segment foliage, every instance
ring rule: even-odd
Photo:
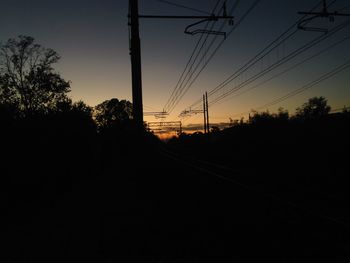
[[[253,110],[251,114],[249,116],[249,123],[252,124],[259,124],[257,125],[264,124],[275,123],[288,122],[289,118],[289,112],[281,107],[278,110],[278,112],[274,114],[272,114],[268,111],[262,112],[258,112]]]
[[[97,124],[99,128],[107,128],[122,124],[128,122],[132,117],[132,103],[126,100],[118,100],[117,98],[113,98],[113,99],[105,101],[95,107],[95,119]]]
[[[65,114],[69,113],[73,115],[79,116],[85,118],[92,119],[93,112],[93,108],[89,106],[82,101],[74,102],[69,98],[64,99],[64,100],[57,102],[55,106],[54,107],[50,109],[50,113],[53,114]]]
[[[260,124],[272,121],[274,118],[274,117],[269,111],[263,112],[259,112],[252,110],[252,113],[249,118],[249,123],[252,124]]]
[[[66,100],[66,95],[70,90],[70,83],[66,81],[57,73],[53,70],[53,65],[59,61],[60,57],[54,50],[42,47],[41,45],[35,43],[34,38],[27,36],[20,36],[16,39],[10,39],[4,44],[0,43],[0,103],[3,104],[15,106],[23,116],[27,116],[37,113],[45,113],[50,109],[56,107],[56,104]]]
[[[350,107],[348,107],[344,106],[342,112],[343,114],[349,116],[350,114]]]
[[[230,121],[229,126],[232,127],[243,126],[245,124],[244,117],[240,117],[242,118],[238,120],[238,119],[233,120],[232,118],[229,118]]]
[[[320,96],[322,97],[315,97],[311,98],[299,108],[296,109],[296,118],[299,119],[303,120],[312,119],[319,119],[329,114],[331,107],[327,105],[327,101],[324,97]]]
[[[279,107],[281,108],[278,108],[278,111],[276,115],[275,113],[275,118],[281,121],[288,121],[289,119],[289,113],[287,109],[286,111],[283,107]]]
[[[218,134],[220,132],[220,128],[217,126],[212,126],[210,130],[210,133]]]

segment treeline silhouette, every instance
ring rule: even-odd
[[[221,130],[217,127],[212,127],[210,134],[197,133],[191,134],[183,134],[168,141],[168,147],[177,153],[187,156],[194,156],[199,159],[224,166],[239,178],[244,177],[243,182],[250,184],[260,184],[265,188],[289,199],[287,187],[295,187],[295,191],[300,193],[299,198],[303,198],[302,192],[309,191],[310,195],[315,194],[313,206],[326,207],[322,200],[317,199],[317,193],[334,197],[339,207],[327,207],[330,214],[339,215],[342,219],[350,215],[344,208],[349,198],[347,187],[349,180],[348,160],[350,143],[349,137],[350,131],[350,111],[346,107],[341,111],[333,112],[324,97],[314,97],[305,102],[301,107],[297,108],[295,114],[291,116],[286,110],[280,108],[277,113],[261,112],[252,111],[247,121],[242,120],[233,122],[231,127]]]
[[[54,71],[54,64],[60,59],[58,54],[37,44],[32,37],[20,36],[0,45],[0,132],[2,156],[0,169],[1,207],[5,223],[1,227],[3,245],[2,262],[61,262],[65,261],[88,262],[200,262],[228,261],[250,262],[266,258],[275,262],[308,262],[319,259],[326,259],[333,262],[344,262],[349,253],[348,210],[348,158],[350,123],[349,110],[333,114],[324,97],[312,98],[298,109],[293,117],[281,108],[278,113],[253,112],[247,122],[242,121],[234,122],[232,127],[223,130],[213,127],[210,134],[183,134],[164,143],[147,130],[137,129],[132,120],[132,104],[125,100],[109,99],[93,108],[81,101],[73,102],[68,95],[72,85]]]
[[[262,174],[261,167],[265,166],[269,169],[274,167],[288,167],[288,163],[292,163],[297,169],[306,168],[311,165],[314,170],[311,175],[317,176],[321,174],[332,176],[336,174],[345,175],[346,171],[343,166],[349,144],[348,136],[350,127],[350,111],[345,106],[342,111],[331,113],[331,108],[324,97],[315,97],[310,99],[300,107],[296,109],[296,113],[292,116],[281,107],[277,113],[261,112],[252,111],[247,122],[242,119],[231,123],[231,127],[221,130],[217,126],[212,127],[210,135],[199,132],[191,134],[183,134],[168,141],[168,145],[175,150],[187,151],[201,159],[214,160],[232,167],[241,168],[242,172],[248,167],[256,167]],[[329,166],[329,170],[325,170],[321,165]],[[306,173],[295,172],[304,177]],[[283,168],[281,174],[289,171]],[[315,171],[320,168],[320,174]],[[271,173],[266,169],[267,174]]]
[[[32,37],[20,36],[0,45],[0,120],[1,156],[0,175],[1,206],[4,222],[1,233],[4,249],[1,262],[28,262],[37,261],[62,262],[75,255],[77,262],[84,261],[102,262],[103,252],[99,252],[99,242],[104,239],[102,233],[104,216],[107,211],[113,210],[116,198],[113,194],[127,193],[130,188],[127,183],[140,176],[133,167],[142,168],[150,145],[159,143],[157,138],[143,130],[136,129],[132,121],[132,104],[125,100],[112,99],[105,101],[93,108],[81,101],[73,102],[68,96],[72,84],[65,80],[53,68],[60,58],[56,52],[38,45]],[[95,244],[93,258],[86,250],[89,244]],[[124,207],[131,207],[125,210],[133,209],[133,203],[126,197]],[[91,231],[87,228],[92,219],[95,224]],[[75,241],[73,233],[80,233]],[[89,214],[88,205],[94,213]],[[111,199],[105,200],[110,193]],[[86,238],[90,233],[92,238]]]
[[[1,46],[0,56],[2,68],[0,78],[0,115],[3,158],[1,165],[3,185],[17,187],[16,194],[28,200],[33,192],[33,188],[50,182],[63,187],[58,191],[64,191],[65,187],[71,186],[71,181],[77,180],[90,176],[98,167],[98,163],[101,162],[103,138],[108,137],[108,130],[118,130],[120,135],[131,136],[125,129],[131,125],[132,103],[123,100],[113,99],[102,103],[94,109],[81,101],[73,102],[68,96],[70,89],[70,82],[63,79],[59,74],[55,72],[53,67],[59,60],[59,55],[53,50],[44,48],[36,43],[32,37],[20,36],[16,39],[11,39]]]

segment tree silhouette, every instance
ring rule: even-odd
[[[320,96],[322,97],[315,97],[311,98],[299,108],[296,109],[296,118],[299,119],[318,119],[323,117],[329,114],[331,107],[327,105],[327,101],[324,97]]]
[[[270,112],[269,111],[263,112],[259,112],[252,110],[252,112],[249,119],[249,123],[255,125],[264,125],[273,121],[274,121],[274,115],[270,114]]]
[[[119,100],[115,98],[105,101],[95,107],[95,119],[97,124],[99,128],[105,128],[112,127],[124,123],[128,121],[132,118],[132,103],[126,100]]]
[[[287,109],[286,111],[283,107],[279,107],[278,110],[277,115],[276,113],[275,118],[281,121],[288,121],[289,119],[289,113]]]
[[[72,102],[71,98],[66,98],[62,100],[57,102],[54,106],[49,109],[49,113],[54,114],[69,114],[77,116],[84,119],[91,119],[92,121],[93,112],[93,108],[89,106],[82,101]]]
[[[350,108],[345,106],[344,106],[342,110],[342,113],[345,115],[349,116],[350,114]]]
[[[67,99],[66,95],[70,90],[70,83],[61,78],[59,74],[54,72],[53,65],[59,61],[60,57],[54,50],[45,48],[40,45],[35,43],[34,38],[27,36],[20,36],[16,39],[10,39],[4,44],[0,43],[0,103],[2,104],[15,106],[24,117],[34,113],[45,113],[49,109],[54,107],[59,102]]]

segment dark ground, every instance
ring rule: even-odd
[[[189,141],[171,141],[166,146],[149,136],[131,134],[117,135],[112,132],[98,138],[90,134],[72,133],[62,136],[56,129],[30,128],[24,126],[4,132],[8,138],[3,149],[5,156],[2,160],[1,207],[3,222],[1,232],[2,245],[1,262],[241,262],[267,261],[272,262],[350,262],[350,218],[348,206],[349,147],[348,134],[348,125],[340,127],[327,123],[326,128],[296,128],[291,133],[291,126],[286,133],[281,127],[264,132],[245,128],[227,131],[219,136],[206,139],[200,136]]]

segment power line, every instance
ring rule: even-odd
[[[311,60],[317,57],[335,47],[341,44],[350,39],[350,36],[348,36],[336,42],[326,48],[319,51],[311,56],[308,57],[300,62],[299,62],[277,74],[276,74],[269,78],[249,88],[240,93],[235,95],[228,99],[232,99],[233,97],[237,97],[246,93],[263,85],[272,80],[294,69]],[[218,103],[220,104],[225,101],[222,100]]]
[[[147,105],[143,105],[143,108],[149,110],[155,111],[159,111],[159,110],[153,107]]]
[[[237,70],[221,83],[217,86],[211,91],[209,92],[209,96],[210,96],[217,92],[227,85],[235,79],[240,75],[257,63],[259,61],[269,54],[276,48],[282,44],[291,37],[299,30],[295,29],[291,34],[287,35],[287,33],[297,26],[300,21],[306,17],[306,15],[305,15],[298,20],[289,27],[281,34],[274,40],[264,48],[256,55],[241,67]],[[309,11],[311,12],[317,8],[322,2],[322,0]],[[200,103],[200,100],[198,100],[189,107],[193,107]],[[333,1],[333,2],[328,5],[330,6],[336,2],[336,0]],[[276,44],[275,46],[273,45]]]
[[[286,95],[272,101],[258,108],[259,109],[268,107],[272,106],[281,102],[297,95],[311,88],[328,79],[340,73],[350,67],[350,60],[348,60],[348,61],[329,72],[323,75],[317,79],[307,84],[302,87],[287,94]]]
[[[176,106],[178,102],[178,99],[181,95],[184,89],[201,63],[206,56],[214,42],[215,42],[218,36],[218,35],[215,36],[202,56],[200,60],[197,64],[193,70],[193,68],[207,41],[209,37],[209,34],[207,34],[197,54],[185,76],[182,80],[180,85],[171,102],[167,110],[170,114],[172,111]],[[213,30],[215,23],[213,23],[209,31]],[[219,30],[220,32],[223,28],[224,23],[223,21],[222,25]],[[223,6],[220,11],[218,12],[222,12]],[[232,15],[232,12],[230,12],[230,15]],[[187,82],[184,84],[185,80]]]
[[[181,82],[182,83],[183,81],[184,74],[186,79],[188,73],[185,76],[185,73],[189,67],[190,64],[192,60],[195,55],[198,48],[204,36],[202,33],[187,63],[182,73],[169,98],[164,107],[164,110],[168,111],[168,107],[170,103],[171,104],[174,99],[174,98],[178,93],[178,88]],[[220,0],[218,0],[216,3],[216,4],[213,9],[213,12],[214,14],[220,2]],[[188,72],[189,72],[190,71],[198,56],[199,55],[197,55],[192,64]],[[207,29],[211,21],[208,21],[206,24],[205,29]],[[201,51],[204,45],[203,43],[197,54],[199,54]],[[204,44],[208,37],[208,35],[207,34],[206,40],[205,38],[204,42]],[[212,26],[211,30],[213,28]]]
[[[182,81],[179,89],[170,106],[169,112],[173,112],[172,111],[176,106],[179,100],[179,99],[183,93],[184,89],[186,89],[186,87],[196,71],[203,60],[206,56],[213,44],[216,40],[217,36],[214,37],[208,47],[204,52],[204,53],[197,64],[194,69],[192,69],[199,56],[205,45],[210,35],[206,35],[204,42],[203,42],[199,52],[197,53],[196,57],[191,66],[189,71],[187,72],[186,76]],[[219,30],[223,30],[223,26],[222,25]],[[213,28],[214,24],[213,25],[211,29]]]
[[[340,73],[349,68],[350,68],[350,59],[344,63],[327,73],[318,78],[317,79],[310,82],[298,89],[292,91],[283,96],[280,97],[261,106],[253,108],[257,110],[262,109],[264,109],[273,106],[282,102],[303,92],[334,76]],[[240,116],[248,113],[250,112],[243,112],[239,114],[235,114],[234,116]]]
[[[267,68],[246,80],[244,82],[233,88],[221,95],[217,98],[210,104],[214,104],[235,92],[239,90],[260,78],[273,70],[278,67],[282,65],[309,49],[318,44],[324,40],[330,37],[350,24],[350,20],[347,20],[347,21],[335,27],[331,30],[330,30],[328,34],[317,37],[301,47],[295,50],[283,58],[276,62],[271,65]],[[229,83],[225,84],[228,85]]]
[[[217,52],[222,45],[225,40],[226,39],[223,39],[216,48],[213,52],[209,57],[205,63],[195,77],[191,82],[185,89],[184,91],[180,96],[175,104],[172,108],[172,110],[176,107],[179,102],[196,80]],[[227,35],[227,36],[231,35],[234,30],[238,27],[249,14],[257,5],[261,0],[256,0],[252,5],[245,13],[239,21],[235,25]],[[205,55],[204,55],[199,63],[195,69],[196,71],[203,59],[205,57],[209,50],[209,48],[208,48]],[[214,42],[213,40],[210,46],[211,47]],[[194,74],[193,72],[192,76]]]
[[[204,64],[192,81],[191,80],[192,77],[198,68],[205,58],[211,48],[215,42],[217,38],[217,35],[212,41],[202,57],[200,61],[197,65],[195,69],[186,83],[184,88],[183,89],[184,91],[180,96],[177,102],[173,107],[172,110],[176,107],[179,102],[188,91],[193,84],[197,79],[202,72],[206,67],[210,61],[214,56],[222,45],[225,40],[225,39],[222,40],[214,51],[211,55],[208,60],[206,60]],[[243,17],[227,35],[227,37],[229,36],[242,20],[243,19]],[[236,2],[236,5],[231,9],[230,14],[232,14],[239,2]],[[219,29],[220,30],[222,30],[224,26],[224,22]],[[189,85],[187,84],[190,83]]]
[[[186,6],[181,4],[176,3],[165,0],[156,0],[159,2],[165,3],[170,5],[182,8],[193,11],[208,15],[212,15],[212,13],[195,8]]]

